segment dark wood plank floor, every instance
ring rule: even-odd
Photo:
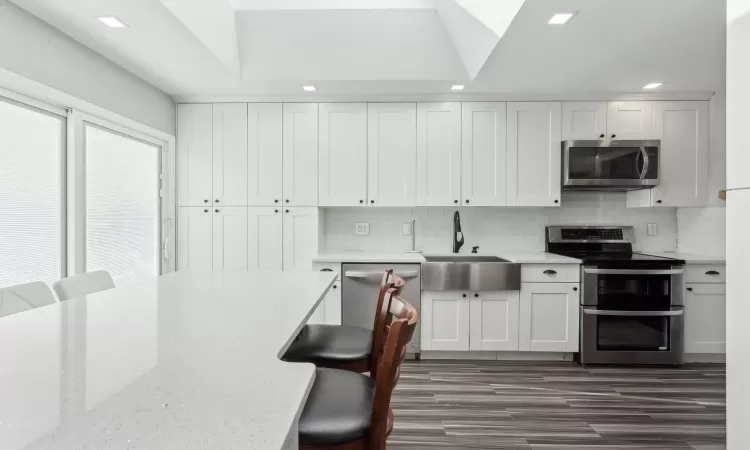
[[[433,361],[413,361],[406,364],[393,398],[395,426],[388,443],[388,450],[471,449],[613,450],[618,449],[669,450],[674,449],[713,450],[726,449],[725,370],[724,365],[690,365],[680,368],[621,368],[611,367],[585,368],[573,363],[522,363],[495,361],[473,363]]]

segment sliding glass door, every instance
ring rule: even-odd
[[[85,250],[86,271],[108,270],[117,285],[127,284],[158,276],[161,272],[161,212],[160,183],[162,147],[84,121],[85,151]]]
[[[51,283],[60,279],[65,274],[65,259],[64,226],[65,222],[64,193],[64,151],[66,144],[66,117],[0,97],[0,288],[7,286],[39,280]]]

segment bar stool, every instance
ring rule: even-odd
[[[114,282],[110,274],[104,270],[98,270],[69,277],[61,280],[53,284],[53,288],[60,301],[64,301],[109,289],[115,288]]]
[[[341,369],[359,373],[368,372],[374,377],[379,353],[373,350],[380,347],[384,341],[383,326],[388,305],[383,305],[386,292],[389,288],[400,289],[405,283],[403,279],[393,274],[391,269],[384,272],[377,300],[376,313],[372,330],[360,327],[341,325],[309,324],[305,326],[286,352],[282,359],[291,362],[308,362],[313,363],[318,367]]]
[[[393,288],[385,294],[390,305],[388,331],[375,379],[353,372],[327,368],[316,368],[316,378],[300,417],[298,430],[299,446],[300,450],[384,450],[387,438],[393,429],[394,417],[390,405],[392,393],[401,373],[401,366],[406,354],[406,347],[413,335],[418,321],[418,314],[415,308],[396,294]]]

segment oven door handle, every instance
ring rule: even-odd
[[[583,308],[583,314],[605,316],[616,316],[649,317],[680,316],[684,314],[684,309],[665,311],[631,311],[609,310],[603,310],[588,308]]]
[[[655,270],[620,269],[598,269],[584,268],[584,274],[613,275],[678,275],[684,273],[684,268],[675,269]]]

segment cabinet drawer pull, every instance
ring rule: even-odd
[[[721,274],[717,271],[713,270],[710,270],[704,273],[707,275],[712,275],[712,276],[716,275],[720,275]]]
[[[693,288],[692,287],[688,287],[687,289],[686,287],[687,291],[693,291]]]
[[[551,275],[557,274],[557,271],[549,269],[543,271],[544,274]]]
[[[321,272],[333,272],[333,270],[329,268],[324,268],[319,271]]]

